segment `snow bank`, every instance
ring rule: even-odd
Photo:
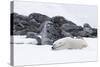
[[[23,44],[17,45],[19,44],[14,44],[14,62],[15,66],[18,65],[25,65],[40,64],[44,64],[59,63],[63,63],[78,62],[92,61],[96,61],[97,57],[97,38],[84,38],[87,42],[88,43],[88,47],[83,49],[76,49],[70,50],[66,49],[62,50],[54,51],[50,48],[53,46],[47,45],[33,45],[27,44],[21,45]],[[18,39],[20,42],[20,38],[19,40],[20,36]],[[22,37],[22,39],[25,39],[23,37]],[[23,40],[21,40],[23,41],[25,40]]]

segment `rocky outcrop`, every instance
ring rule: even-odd
[[[83,37],[96,37],[97,33],[95,28],[93,28],[87,23],[86,22],[83,26],[83,30],[81,32],[80,30],[78,34]],[[95,36],[95,34],[96,34],[96,35]]]
[[[92,32],[91,37],[95,38],[96,36],[97,38],[97,29],[96,28],[92,28],[93,34]]]
[[[44,22],[45,21],[49,20],[51,19],[47,16],[39,13],[31,13],[29,16],[30,19],[34,19],[40,24]]]
[[[11,33],[11,35],[16,34],[16,35],[21,35],[17,32],[25,30],[23,31],[27,32],[25,34],[28,32],[33,32],[40,33],[41,29],[40,28],[42,23],[47,20],[49,20],[51,19],[47,16],[37,13],[33,13],[28,16],[24,16],[16,13],[12,13],[11,16],[11,30],[13,30]],[[23,33],[22,31],[21,33]],[[18,33],[19,34],[17,34],[17,33]]]
[[[41,45],[41,39],[38,35],[37,33],[31,32],[27,32],[26,38],[32,38],[36,39],[38,43],[37,44],[37,45]]]
[[[55,36],[53,34],[54,30],[55,31],[53,27],[53,23],[50,21],[45,21],[43,25],[44,25],[42,30],[40,34],[41,36],[42,41],[42,45],[48,45],[46,44],[51,45],[52,45],[55,38]],[[54,32],[54,34],[55,34],[55,33]]]
[[[71,21],[66,20],[63,16],[55,16],[51,18],[51,21],[60,26],[61,26],[66,23],[70,25],[77,25]]]
[[[17,13],[12,13],[11,16],[11,35],[27,35],[27,38],[33,38],[37,39],[38,43],[38,45],[45,44],[43,45],[47,44],[52,45],[54,41],[55,41],[61,38],[66,37],[94,37],[92,38],[97,37],[97,29],[95,28],[93,28],[87,23],[84,24],[82,28],[82,26],[79,26],[74,23],[73,22],[66,19],[62,16],[55,16],[51,18],[45,15],[38,13],[32,13],[28,16],[21,15]],[[40,38],[36,35],[41,35],[42,38]]]
[[[23,34],[24,32],[24,35],[29,24],[28,23],[29,20],[27,16],[20,15],[16,13],[12,13],[11,16],[11,31],[12,29],[11,35],[15,34],[18,35]]]
[[[78,32],[83,30],[84,29],[80,26],[68,24],[66,23],[67,24],[63,24],[61,28],[62,30],[62,34],[66,37],[75,37],[76,36],[77,37],[78,36]]]

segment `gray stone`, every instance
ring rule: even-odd
[[[93,28],[87,23],[86,23],[82,26],[84,27]]]
[[[66,37],[73,37],[71,33],[69,32],[64,31],[66,30],[62,30],[61,34],[62,32],[62,36],[63,35]]]
[[[47,16],[39,13],[31,13],[29,16],[30,19],[35,19],[37,22],[41,24],[42,23],[45,21],[47,21],[51,19]]]
[[[75,24],[71,21],[66,20],[63,16],[55,16],[51,18],[51,21],[59,26],[61,26],[66,23],[72,25],[77,25]]]
[[[53,38],[51,34],[52,33],[47,31],[50,30],[51,26],[52,28],[52,22],[50,21],[45,21],[44,24],[43,28],[40,34],[41,34],[42,40],[42,45],[52,45],[53,41],[51,38]],[[53,31],[52,30],[52,32],[53,32]]]
[[[66,23],[67,24],[63,24],[61,28],[62,30],[62,34],[63,32],[64,36],[71,36],[71,37],[78,36],[78,32],[83,30],[84,29],[80,26],[75,25],[71,25]],[[65,34],[66,34],[67,35],[65,35]]]
[[[93,37],[91,34],[85,31],[80,31],[78,32],[79,36],[84,37]]]
[[[92,34],[91,34],[93,38],[97,37],[97,29],[96,28],[92,28],[93,32]]]
[[[13,30],[13,35],[26,35],[26,31],[24,30],[17,31]]]
[[[37,33],[31,32],[27,32],[26,38],[35,38],[37,41],[38,42],[37,45],[41,45],[41,39],[38,35]]]

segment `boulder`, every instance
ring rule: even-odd
[[[90,34],[84,31],[79,31],[78,34],[78,36],[85,37],[89,37]]]
[[[87,23],[86,23],[82,26],[84,27],[93,28]]]
[[[38,35],[37,33],[31,32],[27,32],[26,38],[32,38],[36,39],[38,43],[37,44],[37,45],[41,45],[41,39]]]
[[[57,29],[56,30],[55,25],[53,22],[49,21],[45,21],[44,24],[43,28],[41,32],[42,40],[42,45],[49,44],[47,45],[52,45],[54,41],[55,41],[60,38],[61,38],[62,35],[60,34],[61,32],[57,31],[61,29]]]
[[[66,20],[63,16],[55,16],[51,18],[51,21],[56,24],[60,26],[61,26],[66,23],[70,25],[77,25],[75,24],[71,21]]]
[[[63,33],[61,34],[65,36],[63,37],[73,37],[71,33],[64,30],[63,29],[61,33]]]
[[[45,21],[44,24],[43,28],[40,34],[41,34],[42,40],[42,45],[52,45],[53,43],[52,37],[53,38],[54,38],[52,34],[50,33],[54,31],[51,29],[55,29],[53,28],[52,27],[52,22],[50,21]]]
[[[34,19],[39,23],[41,24],[42,23],[45,21],[49,20],[51,19],[47,16],[39,13],[31,13],[29,16],[30,19]]]
[[[26,35],[26,30],[22,30],[18,31],[13,30],[13,35]]]
[[[26,37],[27,38],[33,38],[38,35],[36,34],[38,33],[32,32],[27,32]]]
[[[93,33],[92,27],[87,23],[85,23],[83,27],[83,30],[88,33],[90,34]]]
[[[70,24],[70,25],[66,23],[67,24],[63,24],[61,28],[62,32],[64,35],[65,36],[71,37],[70,36],[72,37],[77,36],[78,36],[78,32],[83,30],[83,28],[81,26],[73,25]],[[68,35],[65,35],[66,34]]]
[[[93,32],[91,35],[93,36],[91,37],[95,37],[93,38],[97,37],[97,29],[96,28],[92,28]]]
[[[14,29],[14,32],[12,32],[12,35],[18,35],[16,34],[21,35],[19,34],[23,35],[23,32],[25,35],[26,30],[24,29],[27,29],[28,23],[28,17],[26,16],[20,15],[17,13],[11,13],[11,30],[13,31]]]
[[[36,20],[35,19],[31,19],[28,24],[30,25],[27,27],[27,31],[30,32],[34,32],[38,33],[39,31],[39,26],[40,26]]]
[[[88,35],[88,37],[97,37],[97,29],[96,28],[92,28],[88,23],[85,23],[83,27],[83,31],[85,31]]]

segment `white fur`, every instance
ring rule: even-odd
[[[53,44],[53,48],[54,50],[67,49],[79,49],[87,47],[87,45],[86,41],[82,38],[76,38],[66,37],[61,39],[60,39],[54,42]]]

